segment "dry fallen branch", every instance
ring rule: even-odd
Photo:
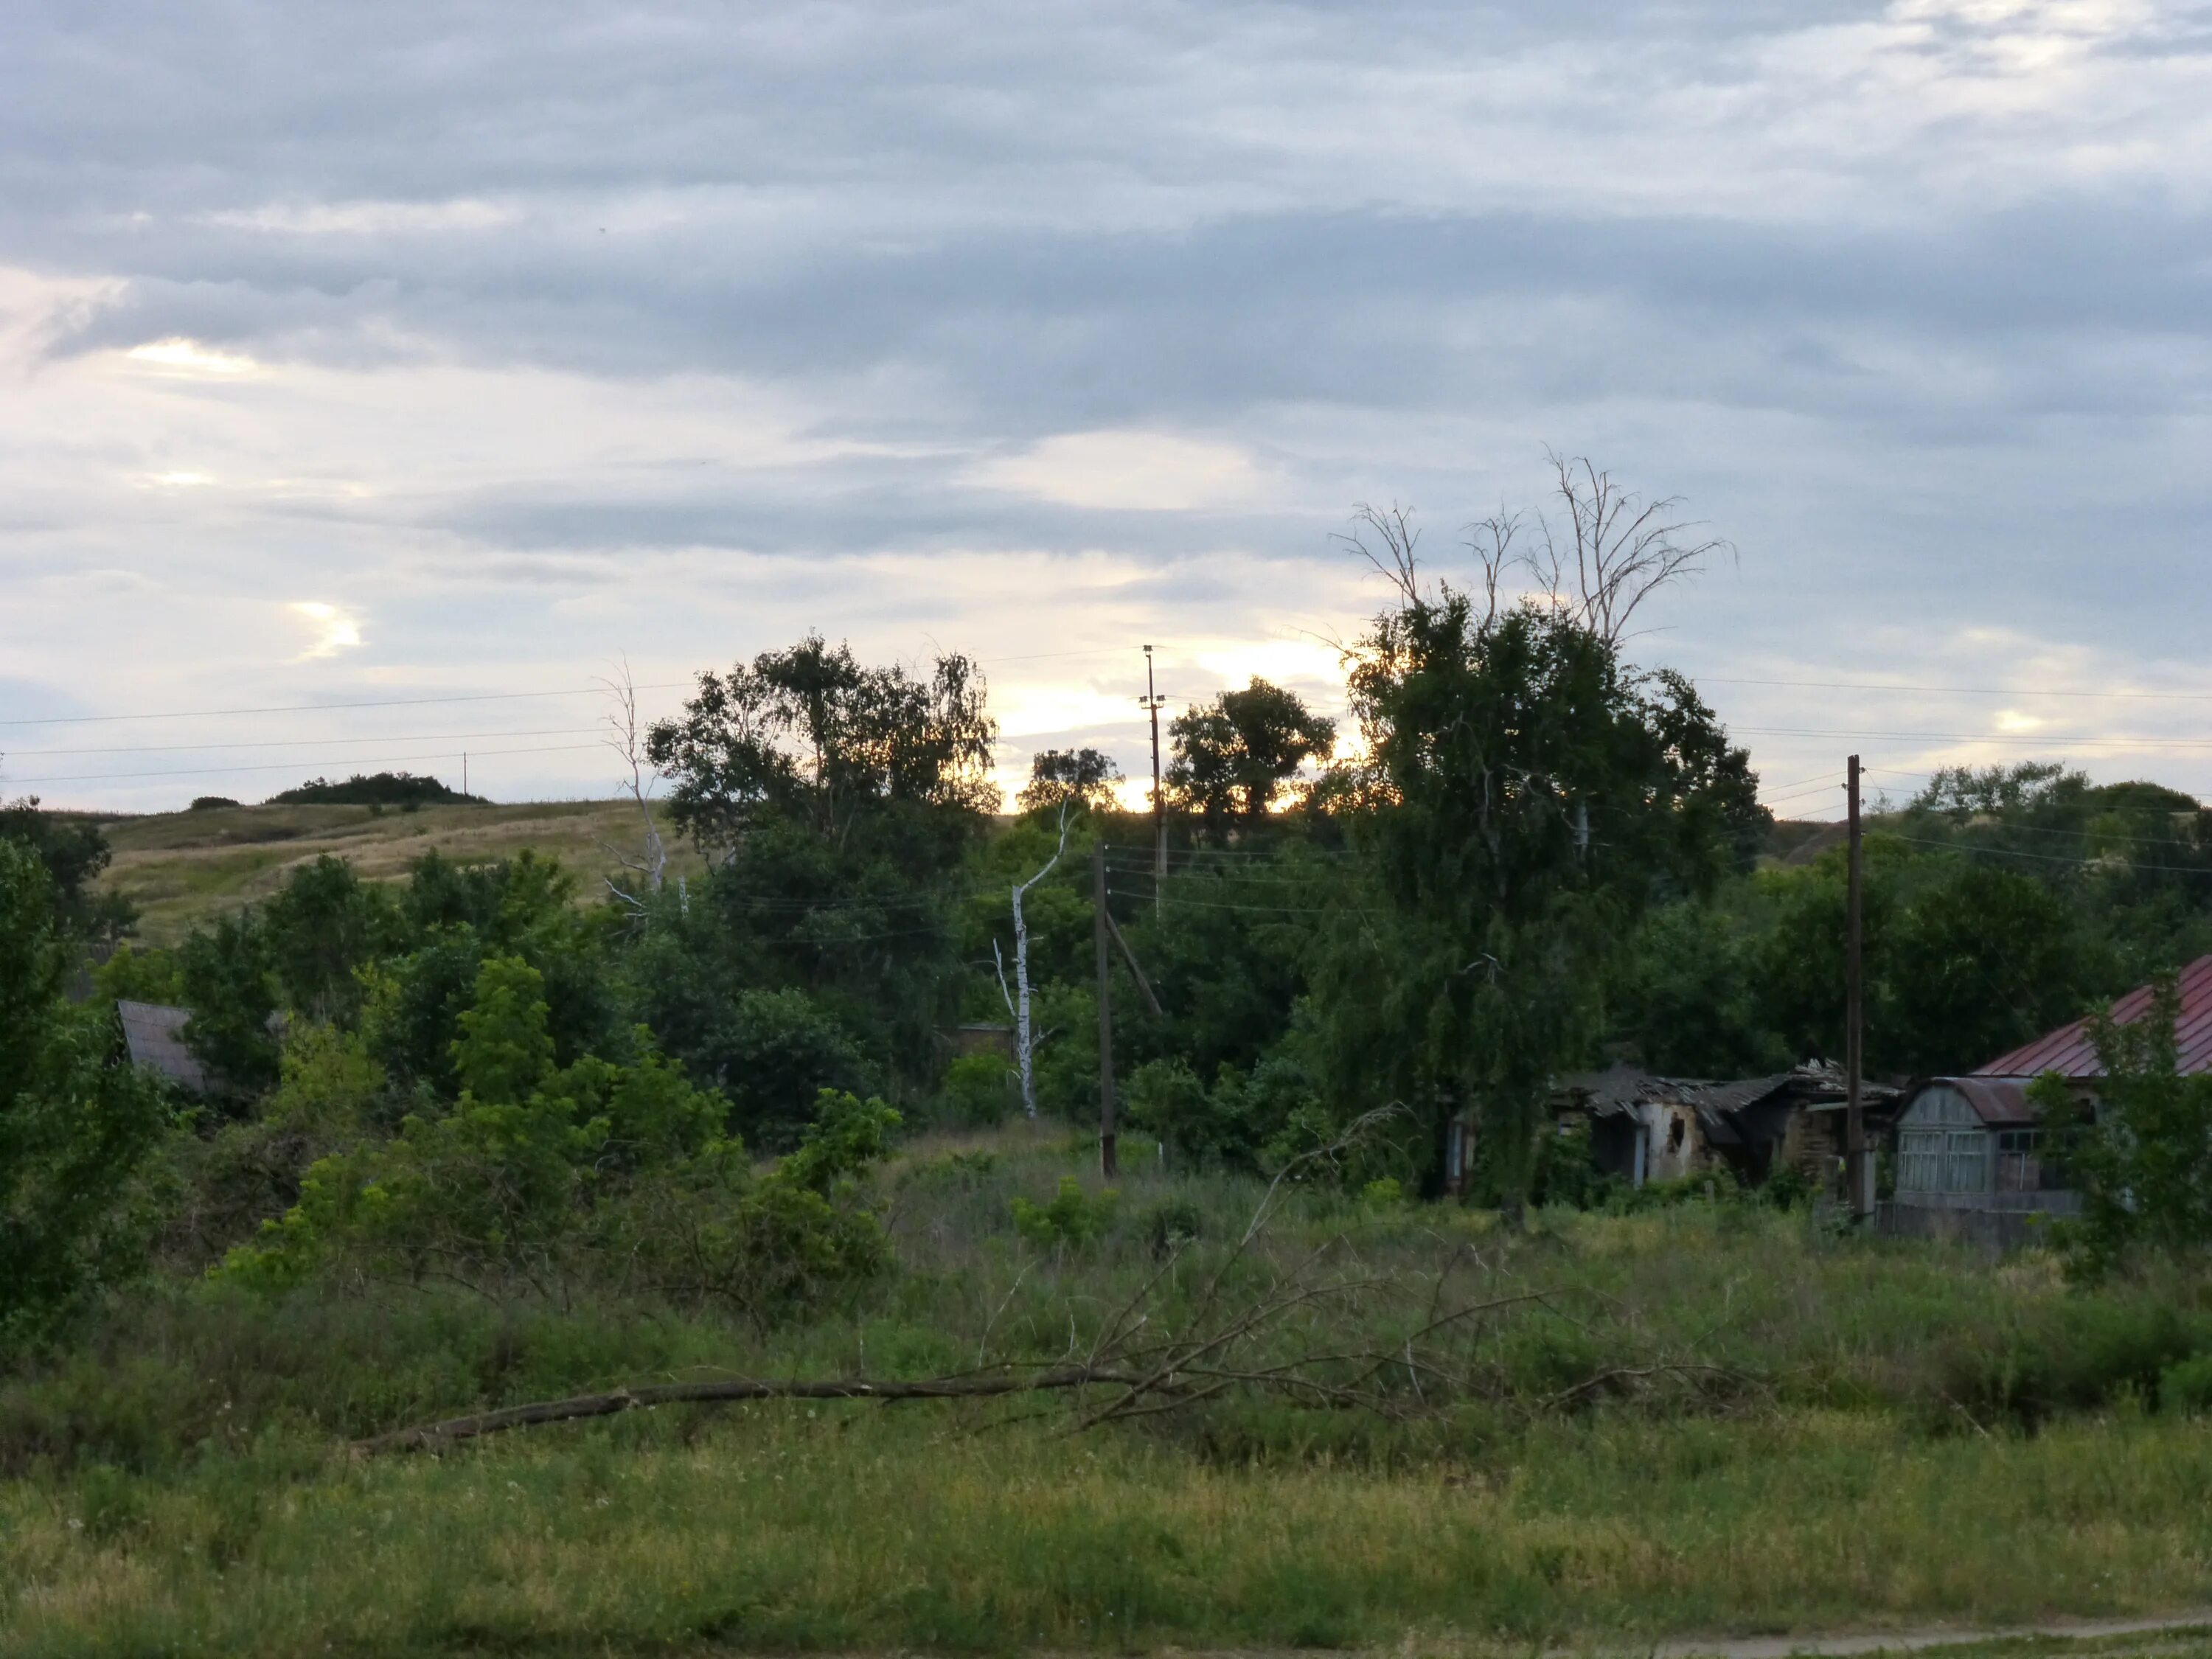
[[[635,1409],[683,1403],[727,1403],[772,1400],[938,1400],[995,1397],[1021,1393],[1076,1389],[1096,1383],[1126,1385],[1139,1380],[1134,1375],[1078,1365],[1023,1376],[958,1376],[915,1381],[854,1379],[767,1381],[748,1379],[652,1385],[503,1408],[386,1433],[355,1442],[350,1449],[359,1456],[436,1449],[517,1428],[619,1414]]]
[[[1588,1329],[1560,1304],[1586,1291],[1577,1287],[1517,1288],[1451,1304],[1444,1297],[1458,1252],[1433,1276],[1370,1272],[1341,1236],[1281,1257],[1256,1249],[1282,1197],[1287,1167],[1261,1198],[1250,1225],[1178,1296],[1185,1252],[1172,1251],[1119,1304],[1106,1308],[1087,1343],[1069,1306],[1067,1342],[1062,1353],[979,1354],[976,1370],[924,1379],[723,1380],[660,1383],[507,1407],[383,1434],[354,1443],[356,1455],[438,1449],[507,1430],[617,1414],[662,1405],[799,1400],[960,1401],[1074,1393],[1069,1432],[1192,1408],[1237,1391],[1395,1419],[1430,1414],[1456,1399],[1510,1399],[1532,1412],[1571,1411],[1603,1395],[1638,1395],[1663,1382],[1759,1387],[1759,1381],[1723,1366],[1675,1358],[1650,1344],[1556,1393],[1533,1398],[1478,1351],[1486,1321],[1525,1310]],[[1293,1164],[1333,1158],[1393,1114],[1386,1109]],[[1015,1292],[1011,1288],[987,1325],[983,1349]],[[1383,1306],[1401,1310],[1396,1319],[1374,1319]]]

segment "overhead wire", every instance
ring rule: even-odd
[[[0,727],[109,723],[147,720],[223,718],[351,710],[586,696],[605,697],[611,687],[603,685],[497,693],[458,694],[314,703],[76,715],[0,719]],[[974,659],[983,668],[1000,663],[1116,654],[1134,647],[1115,647],[1073,651],[1030,653]],[[696,677],[676,681],[635,684],[628,689],[637,691],[691,688],[698,683]]]
[[[1996,696],[2012,697],[2041,696],[2093,700],[2212,702],[2212,694],[2119,690],[2087,690],[1926,684],[1891,682],[1844,681],[1720,676],[1697,676],[1695,683],[1791,688],[1944,695]]]
[[[487,731],[483,732],[381,734],[352,738],[310,738],[290,739],[244,739],[215,743],[131,744],[68,748],[17,749],[6,751],[10,757],[44,757],[108,754],[143,754],[205,751],[212,750],[345,745],[453,741],[525,737],[601,735],[605,741],[605,728],[598,726]]]
[[[125,779],[223,775],[248,772],[289,771],[319,766],[400,764],[458,758],[463,751],[453,750],[406,756],[346,757],[250,763],[217,767],[21,777],[10,775],[4,780],[9,784],[44,784]],[[541,745],[467,751],[472,757],[576,751],[600,748],[602,744],[593,744]]]
[[[2117,868],[2152,872],[2205,877],[2212,875],[2212,866],[2194,866],[2152,864],[2110,858],[2080,858],[2065,855],[2034,853],[2024,850],[1961,843],[1887,833],[1887,838],[1907,845],[1923,846],[1947,851],[2020,859],[2087,868]]]

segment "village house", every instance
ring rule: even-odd
[[[1552,1097],[1555,1127],[1563,1134],[1587,1125],[1595,1165],[1634,1187],[1727,1172],[1744,1186],[1759,1186],[1784,1169],[1796,1171],[1816,1190],[1835,1186],[1843,1151],[1847,1086],[1840,1068],[1812,1061],[1784,1073],[1726,1081],[1666,1078],[1626,1063],[1561,1079]],[[1474,1126],[1464,1115],[1450,1122],[1445,1149],[1446,1191],[1462,1193],[1473,1162]],[[1861,1095],[1870,1139],[1884,1133],[1896,1114],[1899,1090],[1866,1083]]]
[[[2094,1110],[2097,1083],[2104,1073],[2083,1020],[2074,1021],[1963,1076],[1929,1078],[1910,1091],[1898,1127],[1894,1193],[1880,1218],[1885,1229],[1909,1234],[1959,1237],[2006,1247],[2027,1242],[2046,1218],[2079,1212],[2081,1195],[2066,1185],[2064,1169],[2045,1157],[2044,1133],[2027,1093],[2035,1079],[2052,1073],[2068,1080],[2077,1099]],[[2191,963],[2179,976],[2178,1066],[2185,1074],[2212,1071],[2212,954]],[[2152,988],[2139,987],[2113,1004],[2113,1018],[2124,1024],[2142,1017],[2151,1005]]]

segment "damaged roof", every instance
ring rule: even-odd
[[[2070,1079],[2094,1079],[2105,1074],[2088,1034],[2087,1019],[2075,1021],[1979,1067],[1972,1075],[1984,1077],[2031,1078],[2051,1071]],[[2191,962],[2179,975],[2179,1011],[2177,1024],[2178,1068],[2184,1075],[2212,1072],[2212,953]],[[2153,988],[2143,985],[2114,1002],[2111,1013],[2117,1024],[2126,1024],[2142,1018],[2150,1006]]]
[[[191,1009],[119,999],[116,1006],[131,1063],[151,1069],[168,1080],[195,1092],[206,1092],[209,1085],[205,1068],[183,1042],[183,1029],[192,1017]]]

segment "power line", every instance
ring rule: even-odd
[[[59,717],[0,719],[0,728],[118,722],[147,720],[192,719],[312,713],[586,696],[606,696],[604,685],[571,689],[482,694],[465,694],[319,703],[188,710],[167,710]],[[1132,647],[1116,647],[1075,651],[1032,653],[974,659],[985,668],[1000,663],[1120,654]],[[629,688],[637,691],[691,688],[696,684],[696,677],[678,681],[639,684]]]
[[[2129,690],[2088,690],[1923,684],[1887,682],[1843,681],[1708,676],[1695,678],[1695,684],[1744,685],[1950,695],[2063,697],[2080,699],[2212,702],[2212,694]]]
[[[32,726],[118,722],[147,720],[210,718],[304,713],[319,713],[362,709],[585,696],[606,696],[605,688],[580,688],[576,690],[464,695],[282,706],[3,720],[0,726]],[[688,681],[636,685],[635,690],[659,690],[692,684]]]
[[[9,757],[116,754],[144,754],[202,751],[212,750],[410,743],[545,736],[581,736],[603,732],[605,728],[596,726],[580,728],[550,728],[488,732],[383,734],[355,738],[314,738],[274,740],[238,740],[224,743],[167,744],[142,744],[9,750]]]
[[[459,758],[459,750],[426,754],[392,757],[356,757],[264,763],[207,768],[9,778],[5,781],[11,784],[44,784],[163,777],[225,775],[247,772],[288,771],[313,767],[353,765],[386,765]],[[501,750],[469,750],[475,757],[566,752],[599,749],[602,744],[594,744],[528,746]]]
[[[2056,749],[2089,747],[2138,750],[2212,749],[2212,740],[2173,739],[2144,737],[2084,738],[2049,735],[1906,732],[1839,728],[1784,728],[1740,726],[1730,728],[1734,732],[1765,735],[1953,742],[2019,744]]]
[[[2029,860],[2039,862],[2068,865],[2085,868],[2121,868],[2132,871],[2212,877],[2212,867],[2156,865],[2113,859],[2086,859],[1992,847],[1965,845],[1951,842],[1891,834],[1887,838],[1909,845],[1922,846],[1953,852],[1963,852]]]

